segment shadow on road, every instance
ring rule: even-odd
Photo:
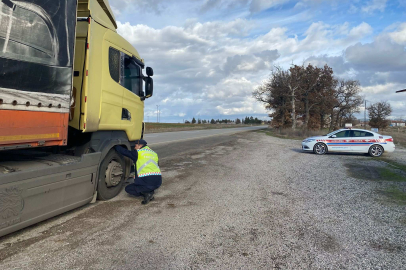
[[[342,152],[344,153],[336,152],[329,152],[325,155],[343,156],[368,156],[368,154],[360,153]],[[304,151],[299,148],[291,148],[290,150],[294,152],[306,154],[315,154],[311,151]]]

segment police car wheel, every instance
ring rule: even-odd
[[[97,191],[97,198],[100,200],[108,200],[118,195],[122,189],[125,182],[126,162],[114,149],[111,149],[103,160],[99,168],[99,177]]]
[[[327,146],[323,143],[318,143],[314,146],[313,151],[314,153],[319,155],[323,155],[327,153]]]
[[[378,145],[372,145],[369,150],[369,152],[368,152],[370,156],[375,157],[379,157],[383,154],[384,150],[382,146]]]

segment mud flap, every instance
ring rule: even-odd
[[[95,191],[93,197],[92,201],[89,203],[91,204],[95,203],[97,199],[97,191]]]

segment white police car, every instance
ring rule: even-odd
[[[340,129],[326,135],[307,138],[302,143],[302,150],[307,151],[312,151],[317,154],[322,155],[328,152],[343,152],[364,153],[368,153],[374,157],[378,157],[387,152],[393,152],[395,149],[395,145],[391,136],[386,136],[366,130],[358,129]]]

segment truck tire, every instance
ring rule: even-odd
[[[97,198],[100,200],[108,200],[118,195],[122,189],[125,182],[126,162],[113,148],[108,153],[105,157],[100,166],[99,171],[99,177],[97,191]]]

